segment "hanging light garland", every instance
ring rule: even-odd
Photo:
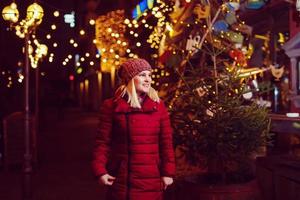
[[[48,47],[44,44],[40,44],[37,39],[34,39],[34,41],[35,49],[30,43],[29,46],[29,58],[31,62],[31,67],[33,68],[37,68],[38,64],[38,63],[41,59],[47,55],[48,51]]]

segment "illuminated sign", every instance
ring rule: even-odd
[[[155,0],[144,0],[140,2],[135,8],[132,12],[132,16],[134,19],[138,19],[142,14],[142,13],[148,9],[154,8],[153,7]]]
[[[73,11],[69,14],[65,14],[64,17],[64,22],[70,25],[70,27],[73,27],[71,28],[75,27],[75,12]]]

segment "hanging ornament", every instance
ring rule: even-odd
[[[259,91],[258,83],[256,79],[253,79],[252,82],[252,84],[256,90],[257,91]]]
[[[214,113],[209,109],[207,109],[206,112],[207,115],[211,117],[215,116],[214,115]]]
[[[196,93],[200,96],[198,97],[203,97],[207,92],[207,88],[203,87],[205,88],[201,87],[199,87],[195,89]]]
[[[243,98],[248,100],[252,98],[253,96],[253,94],[251,90],[250,86],[246,86],[245,90],[246,92],[242,94]]]
[[[240,6],[239,2],[228,2],[227,5],[228,9],[233,11],[237,11],[240,7]]]
[[[253,53],[254,49],[253,45],[250,43],[249,42],[248,48],[242,48],[242,50],[244,53],[247,59],[250,59]]]
[[[236,62],[242,66],[244,66],[246,63],[246,59],[244,54],[241,50],[237,49],[234,49],[229,51],[229,56],[235,60]]]
[[[210,6],[206,5],[196,4],[196,6],[194,8],[193,13],[198,16],[197,17],[198,20],[207,18],[209,16],[210,10]]]
[[[225,35],[228,40],[234,43],[240,43],[242,44],[244,40],[244,36],[241,34],[236,32],[230,31],[228,31]]]
[[[246,4],[246,8],[251,9],[258,9],[262,8],[265,4],[267,0],[248,0]]]
[[[228,24],[231,25],[237,22],[237,20],[235,14],[236,13],[230,12],[226,14],[225,19]]]
[[[285,38],[283,33],[279,32],[278,35],[279,39],[278,37],[278,41],[280,44],[284,44],[285,42]]]
[[[272,75],[277,79],[274,80],[279,81],[283,74],[284,70],[284,66],[283,66],[280,68],[275,67],[274,65],[270,65]]]
[[[228,30],[229,25],[227,24],[225,20],[219,20],[215,22],[213,26],[213,30],[216,32],[220,33],[221,32],[227,32]]]
[[[200,43],[201,38],[200,35],[195,35],[194,37],[191,35],[190,34],[187,40],[186,47],[187,52],[188,51],[192,51],[194,53],[197,51]]]
[[[245,24],[241,24],[235,23],[237,24],[232,24],[231,27],[233,30],[236,30],[242,33],[244,33],[248,35],[252,35],[253,28],[252,27]]]

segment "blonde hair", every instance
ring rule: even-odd
[[[116,99],[123,98],[126,94],[128,98],[127,102],[130,104],[130,107],[135,108],[141,108],[141,105],[139,101],[138,96],[134,82],[134,81],[135,80],[131,79],[126,86],[125,84],[122,85],[116,90],[115,95]],[[149,98],[156,102],[159,102],[160,100],[160,99],[157,92],[154,88],[150,87],[149,91],[147,94]]]

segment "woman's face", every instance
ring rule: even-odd
[[[151,71],[146,70],[141,72],[133,78],[137,93],[140,94],[144,93],[148,93],[150,89],[152,80],[151,75]]]

